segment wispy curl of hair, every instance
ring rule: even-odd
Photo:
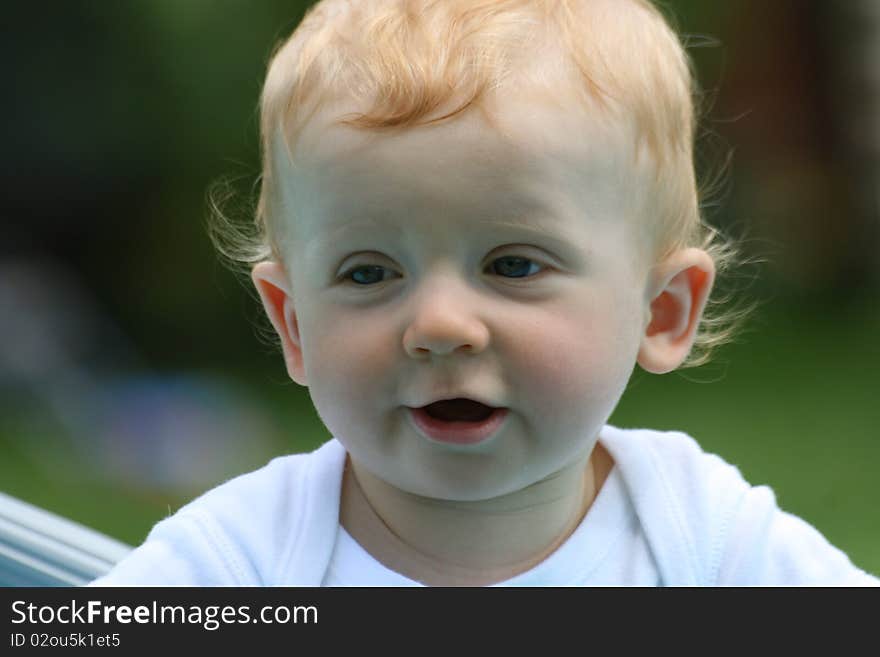
[[[657,262],[681,247],[699,246],[714,258],[719,280],[745,262],[732,240],[705,222],[700,201],[713,193],[715,184],[700,194],[694,170],[695,107],[700,99],[690,60],[675,30],[651,0],[322,0],[310,8],[292,35],[273,51],[260,102],[262,165],[259,199],[246,223],[230,217],[226,187],[216,187],[211,194],[210,234],[220,254],[233,269],[243,273],[265,259],[282,260],[277,244],[282,223],[277,201],[275,162],[280,155],[294,161],[298,134],[318,109],[343,98],[364,111],[338,117],[337,123],[368,131],[393,131],[450,120],[475,107],[490,119],[486,104],[494,92],[506,87],[564,93],[559,99],[579,98],[604,118],[633,122],[638,136],[637,151],[644,150],[651,156],[654,174],[651,192]],[[706,363],[714,349],[734,339],[752,308],[731,306],[731,294],[717,288],[710,299],[691,351],[682,368]],[[295,208],[284,208],[286,222],[294,221]],[[287,152],[274,153],[279,141]]]

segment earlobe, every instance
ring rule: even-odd
[[[298,325],[293,303],[293,298],[284,268],[281,264],[273,261],[267,261],[256,264],[250,274],[268,317],[279,337],[288,373],[292,380],[301,385],[307,385],[303,363],[302,351]]]
[[[689,247],[675,253],[656,268],[652,281],[654,289],[650,303],[650,319],[644,331],[637,361],[641,367],[647,371],[658,374],[672,371],[684,361],[693,345],[699,323],[714,281],[715,271],[714,262],[704,250]]]

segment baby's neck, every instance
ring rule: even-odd
[[[537,565],[559,547],[581,522],[613,465],[610,455],[598,443],[591,456],[585,456],[554,475],[527,488],[505,496],[477,502],[449,502],[405,493],[376,478],[355,463],[347,460],[343,482],[340,519],[343,526],[363,548],[384,565],[409,578],[431,585],[485,585],[508,579]]]

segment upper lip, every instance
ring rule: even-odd
[[[496,408],[500,408],[501,406],[492,402],[481,396],[467,393],[453,393],[435,397],[428,401],[411,406],[411,408],[421,408],[436,402],[457,399],[466,399],[477,402],[489,407]]]

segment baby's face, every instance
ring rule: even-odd
[[[308,126],[297,146],[297,168],[282,168],[283,204],[293,209],[280,248],[287,266],[303,358],[300,382],[308,386],[319,416],[362,468],[404,491],[449,500],[485,499],[518,490],[547,477],[586,454],[620,398],[634,366],[644,328],[649,246],[642,217],[638,216],[642,174],[633,167],[633,139],[620,128],[600,127],[587,118],[532,102],[508,103],[496,116],[505,138],[474,111],[442,125],[409,129],[398,135],[378,135],[329,124],[340,112],[325,111]],[[438,438],[425,433],[412,409],[449,398],[470,398],[504,410],[500,425],[487,438]]]

